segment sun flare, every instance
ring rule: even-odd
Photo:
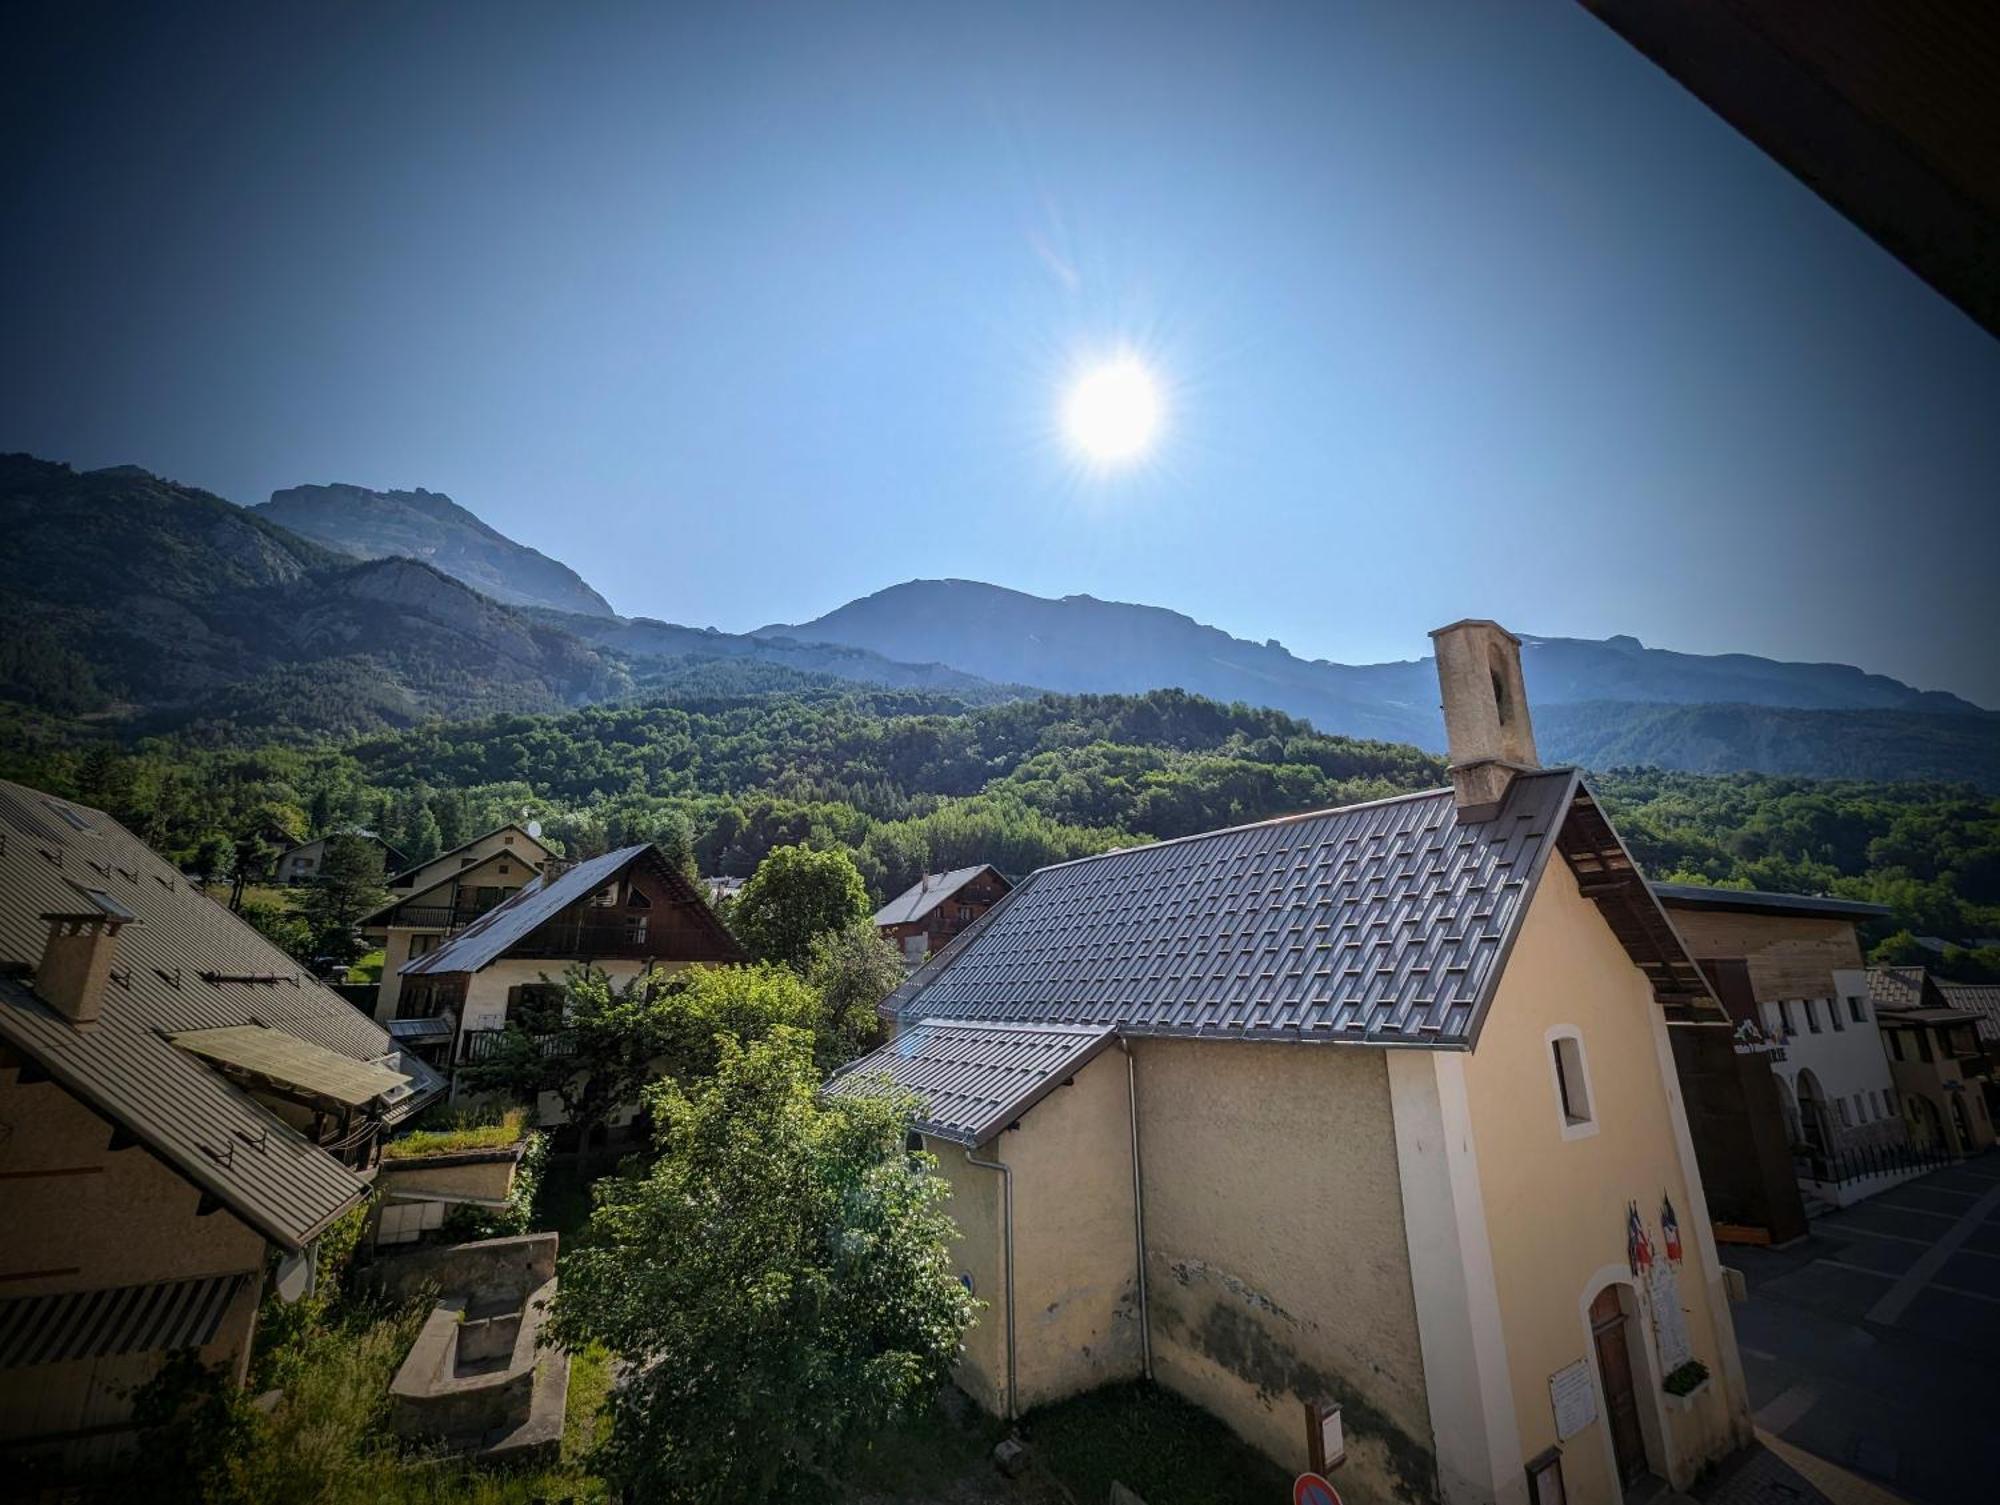
[[[1163,408],[1159,387],[1153,373],[1138,359],[1127,354],[1085,370],[1070,387],[1063,404],[1064,427],[1072,443],[1090,460],[1112,466],[1137,459],[1151,448],[1161,427]]]

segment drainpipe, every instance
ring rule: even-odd
[[[1002,1178],[1005,1263],[1004,1297],[1007,1382],[1006,1420],[1013,1421],[1018,1415],[1016,1343],[1014,1230],[1011,1168],[998,1160],[981,1160],[968,1148],[964,1150],[965,1161],[973,1166],[998,1172]]]
[[[1137,1116],[1135,1060],[1128,1042],[1120,1035],[1117,1042],[1127,1061],[1128,1091],[1128,1112],[1134,1203],[1137,1285],[1141,1330],[1143,1375],[1149,1382],[1153,1377],[1147,1273],[1147,1255],[1143,1203],[1143,1179]]]

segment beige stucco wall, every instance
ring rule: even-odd
[[[0,1118],[12,1131],[0,1139],[0,1297],[20,1297],[238,1273],[252,1276],[201,1354],[206,1363],[230,1363],[241,1377],[261,1289],[266,1241],[226,1209],[199,1216],[200,1190],[138,1146],[110,1151],[112,1125],[53,1082],[20,1085],[16,1067],[0,1065]],[[129,1389],[153,1375],[161,1355],[141,1353],[0,1371],[0,1439],[38,1438],[121,1425],[130,1414]],[[97,1460],[119,1439],[110,1432],[69,1449],[71,1467]]]
[[[200,1190],[138,1146],[110,1152],[111,1125],[53,1082],[19,1086],[17,1070],[0,1069],[0,1117],[13,1131],[0,1139],[0,1195],[5,1197],[6,1216],[0,1216],[0,1296],[25,1296],[261,1269],[265,1240],[225,1208],[197,1217]]]
[[[1005,1411],[1004,1264],[1001,1230],[1001,1178],[998,1173],[968,1164],[964,1148],[950,1141],[926,1137],[924,1147],[935,1159],[937,1172],[950,1188],[946,1208],[959,1231],[949,1255],[955,1268],[984,1306],[966,1336],[955,1378],[960,1387],[987,1411],[998,1416]]]
[[[1004,1159],[1014,1174],[1018,1390],[1023,1411],[1112,1381],[1136,1377],[1141,1371],[1130,1125],[1125,1058],[1114,1046],[1086,1065],[1067,1087],[1058,1087],[1021,1120],[1020,1129],[1001,1133],[984,1158]]]
[[[1671,1413],[1662,1400],[1650,1322],[1637,1322],[1649,1363],[1634,1368],[1653,1470],[1683,1488],[1700,1464],[1747,1437],[1747,1412],[1727,1306],[1694,1170],[1662,1015],[1649,988],[1561,860],[1553,859],[1531,907],[1477,1044],[1464,1072],[1521,1452],[1531,1458],[1556,1441],[1549,1377],[1592,1352],[1586,1308],[1605,1283],[1628,1282],[1626,1206],[1635,1201],[1658,1247],[1662,1194],[1673,1200],[1686,1253],[1677,1283],[1693,1350],[1713,1376],[1691,1411]],[[1609,1505],[1619,1499],[1601,1399],[1598,1420],[1564,1443],[1563,1468],[1570,1502]],[[1565,1137],[1548,1031],[1573,1025],[1583,1044],[1595,1132]]]
[[[1399,1484],[1427,1499],[1433,1470],[1431,1428],[1405,1237],[1394,1128],[1383,1052],[1330,1046],[1135,1040],[1155,1378],[1205,1407],[1281,1464],[1302,1469],[1307,1461],[1305,1404],[1313,1399],[1342,1402],[1349,1456],[1337,1480],[1344,1498],[1362,1503],[1394,1499]]]

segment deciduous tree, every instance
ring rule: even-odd
[[[730,920],[737,934],[759,957],[799,968],[807,964],[814,941],[823,934],[839,931],[870,913],[866,888],[851,858],[841,851],[816,851],[801,844],[774,848],[762,861],[735,901]]]
[[[944,1187],[927,1158],[903,1150],[912,1102],[894,1097],[822,1099],[809,1036],[783,1028],[754,1046],[725,1042],[715,1076],[657,1092],[657,1157],[645,1174],[600,1182],[589,1242],[565,1257],[550,1330],[566,1346],[602,1341],[631,1365],[630,1377],[611,1396],[611,1430],[599,1461],[626,1498],[670,1503],[828,1499],[835,1472],[855,1441],[929,1398],[950,1370],[977,1304],[953,1274]]]

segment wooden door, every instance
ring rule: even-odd
[[[1628,1344],[1627,1320],[1620,1307],[1616,1288],[1607,1286],[1593,1301],[1590,1312],[1597,1365],[1603,1392],[1620,1485],[1628,1487],[1646,1473],[1647,1465]]]

